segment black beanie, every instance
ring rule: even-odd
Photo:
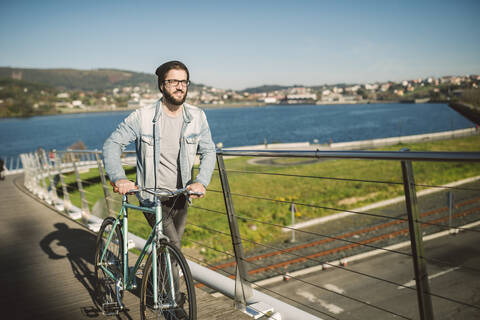
[[[184,70],[187,74],[187,80],[189,80],[189,73],[188,69],[185,64],[179,61],[173,60],[175,61],[170,61],[165,63],[161,65],[156,69],[155,73],[158,77],[159,83],[164,81],[165,79],[166,73],[172,69],[180,69]]]

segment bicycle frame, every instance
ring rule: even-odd
[[[129,203],[126,194],[122,199],[122,206],[120,211],[116,218],[111,231],[107,239],[105,247],[101,255],[100,261],[103,261],[109,245],[118,224],[122,221],[123,223],[121,227],[123,238],[123,262],[122,279],[118,279],[109,269],[100,263],[100,267],[109,277],[124,289],[130,290],[136,288],[136,274],[144,257],[145,257],[151,244],[161,239],[169,239],[163,234],[162,213],[161,201],[155,198],[155,206],[152,208],[133,205]],[[128,264],[128,209],[147,212],[155,215],[156,222],[134,266],[130,268]],[[154,308],[165,307],[170,306],[158,306],[158,295],[157,286],[158,280],[157,263],[158,255],[156,245],[152,245],[153,290]],[[167,274],[170,284],[172,298],[175,297],[173,282],[172,268],[169,254],[167,250],[166,254]],[[121,280],[120,285],[118,281]]]

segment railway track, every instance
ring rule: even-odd
[[[331,236],[319,235],[322,239],[307,242],[275,250],[271,249],[267,252],[250,256],[246,258],[250,281],[256,281],[277,275],[321,264],[382,247],[409,239],[409,232],[407,218],[405,214],[385,223],[376,223],[360,229]],[[450,222],[452,226],[459,226],[480,219],[480,198],[479,196],[457,203],[453,208],[453,213],[449,217],[447,206],[422,212],[420,216],[423,232],[429,234],[447,229]],[[210,268],[217,271],[224,271],[233,279],[235,272],[236,261],[229,261]]]

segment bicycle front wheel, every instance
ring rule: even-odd
[[[112,229],[116,220],[112,217],[107,217],[103,222],[97,237],[95,259],[95,267],[96,283],[95,294],[97,302],[102,310],[109,309],[114,309],[117,304],[122,297],[123,292],[117,295],[118,291],[116,288],[116,281],[111,278],[103,268],[107,269],[116,279],[122,279],[123,265],[122,261],[123,255],[123,239],[120,226],[116,226],[115,230]],[[110,242],[107,241],[111,234],[112,234]]]
[[[182,253],[175,246],[170,243],[163,243],[157,246],[157,285],[158,301],[156,305],[154,304],[153,268],[152,255],[150,255],[146,263],[142,280],[140,310],[142,319],[164,319],[168,320],[187,319],[191,320],[196,319],[196,299],[193,281],[189,267]]]

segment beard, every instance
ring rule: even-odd
[[[163,95],[164,100],[165,98],[165,102],[171,105],[180,106],[185,102],[187,96],[187,92],[186,90],[183,96],[184,97],[178,98],[176,97],[166,90],[164,90]],[[180,90],[175,90],[174,93],[178,91],[184,92]]]

